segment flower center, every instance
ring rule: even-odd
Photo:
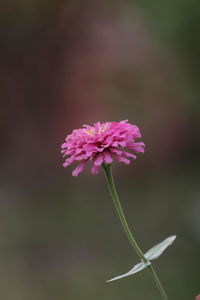
[[[89,134],[93,134],[95,129],[94,128],[90,128],[92,129],[88,130]]]
[[[96,134],[100,134],[98,135],[104,134],[104,133],[108,128],[110,124],[111,123],[107,122],[103,124],[98,124],[98,128],[92,127],[91,129],[87,130],[87,133],[93,136]]]

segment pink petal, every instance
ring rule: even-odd
[[[73,176],[77,176],[80,172],[82,172],[87,162],[87,160],[83,160],[73,171],[72,174]]]
[[[114,141],[113,143],[112,141],[112,146],[114,147],[118,147],[119,143],[118,141]]]
[[[97,147],[97,151],[99,152],[103,152],[104,150],[104,148],[101,148]]]
[[[97,131],[98,133],[100,126],[100,122],[98,120],[98,122],[94,124],[94,127]]]
[[[123,151],[123,155],[127,157],[133,157],[131,158],[136,159],[136,155],[133,154],[129,152]]]
[[[91,173],[94,175],[98,174],[98,167],[95,166],[94,163],[92,164]]]
[[[108,151],[104,151],[104,160],[106,164],[111,164],[113,160],[109,152]]]
[[[127,145],[127,149],[129,149],[137,153],[142,152],[140,153],[144,153],[144,149],[145,145],[143,142],[138,143],[134,143],[134,142],[132,143],[128,143]]]
[[[120,141],[119,143],[119,147],[120,146],[124,148],[126,147],[126,142],[124,141]]]
[[[120,124],[124,124],[128,122],[128,119],[124,120],[123,120],[118,123]]]
[[[67,146],[66,142],[65,144],[64,142],[61,146],[62,149],[66,148]]]
[[[115,148],[110,148],[110,150],[109,148],[110,152],[115,153],[119,155],[123,154],[122,153],[122,150]]]
[[[117,161],[122,162],[123,162],[127,165],[131,164],[130,163],[130,160],[129,160],[122,156],[118,155],[114,153],[113,155],[114,155]]]
[[[109,136],[105,139],[103,144],[107,144],[105,145],[110,144],[111,144],[113,140],[113,137],[111,136]]]
[[[101,153],[99,153],[94,159],[93,161],[95,166],[97,167],[101,166],[101,165],[103,161],[103,154]]]
[[[71,157],[67,159],[66,160],[63,164],[64,167],[66,167],[70,165],[75,161],[73,157]]]
[[[97,147],[98,146],[94,143],[91,143],[83,145],[83,148],[86,152],[91,151],[95,151]]]

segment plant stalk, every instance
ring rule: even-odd
[[[132,246],[133,247],[140,258],[144,263],[148,263],[150,262],[150,264],[147,266],[150,271],[154,281],[161,295],[163,300],[168,300],[167,296],[164,289],[161,284],[161,283],[150,261],[148,261],[141,250],[133,236],[129,228],[119,200],[115,187],[114,183],[111,169],[111,165],[107,165],[103,163],[102,165],[105,172],[110,191],[116,208],[120,219],[124,230]]]

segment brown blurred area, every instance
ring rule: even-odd
[[[200,233],[199,216],[200,212],[199,163],[200,142],[198,132],[200,127],[199,116],[199,49],[198,36],[200,25],[198,14],[200,6],[193,1],[171,1],[167,4],[149,3],[145,1],[62,1],[10,0],[0,3],[0,133],[1,139],[0,158],[1,162],[0,207],[2,224],[1,228],[0,279],[3,284],[0,294],[2,299],[42,299],[123,299],[147,299],[160,299],[153,284],[145,272],[126,280],[108,286],[103,283],[110,277],[127,271],[137,260],[125,239],[108,193],[102,173],[95,178],[88,170],[75,179],[71,177],[72,168],[66,169],[62,168],[63,159],[60,153],[60,146],[66,135],[83,124],[91,124],[97,121],[118,121],[126,119],[140,127],[146,147],[146,155],[138,157],[133,168],[115,164],[114,171],[124,207],[131,225],[136,232],[142,246],[147,248],[171,234],[178,234],[177,240],[171,249],[155,264],[172,299],[191,300],[200,291],[199,276],[199,266]]]

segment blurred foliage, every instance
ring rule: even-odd
[[[155,1],[147,1],[143,0],[136,3],[142,8],[142,11],[144,16],[146,17],[147,23],[151,28],[154,33],[154,38],[159,39],[163,45],[164,53],[166,48],[176,54],[176,59],[174,62],[178,64],[178,69],[179,71],[178,78],[179,76],[178,85],[181,78],[182,87],[187,94],[185,98],[188,108],[194,109],[199,108],[200,67],[199,69],[200,61],[199,57],[200,49],[199,35],[200,21],[199,15],[200,13],[200,5],[199,1],[193,0],[180,0],[163,2]],[[187,88],[184,88],[185,84]]]

